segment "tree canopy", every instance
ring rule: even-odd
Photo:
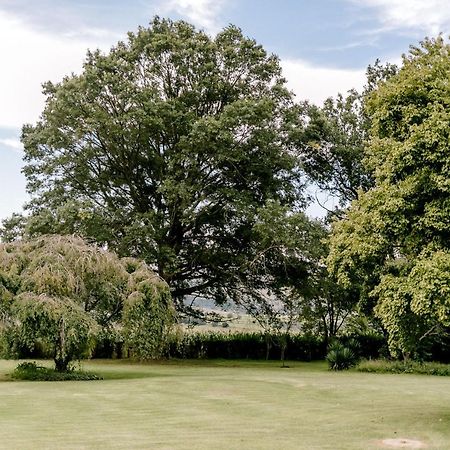
[[[119,42],[107,55],[97,51],[89,53],[82,73],[65,78],[60,84],[45,84],[46,105],[38,124],[24,126],[22,140],[25,150],[25,173],[33,199],[29,207],[31,215],[26,224],[28,235],[52,233],[78,233],[108,247],[123,256],[137,256],[146,260],[170,286],[175,300],[187,295],[209,295],[217,299],[223,298],[218,291],[223,288],[250,255],[254,237],[252,231],[258,209],[273,200],[294,208],[302,203],[300,177],[289,141],[289,130],[295,121],[291,94],[286,88],[277,57],[269,54],[253,40],[246,38],[238,28],[230,26],[212,38],[187,23],[155,18],[150,26],[129,34],[127,42]],[[24,225],[16,216],[15,227]]]
[[[331,268],[344,284],[359,283],[370,304],[376,304],[375,312],[388,332],[390,348],[393,353],[414,354],[423,340],[450,324],[450,288],[448,266],[450,255],[450,150],[449,146],[450,100],[450,46],[440,37],[422,42],[420,47],[412,47],[409,55],[405,56],[399,73],[380,85],[368,99],[368,111],[372,119],[366,163],[374,174],[375,186],[353,202],[345,219],[335,223],[329,262]]]
[[[46,104],[38,123],[23,126],[27,188],[32,197],[27,216],[15,214],[5,222],[0,233],[5,244],[0,250],[0,274],[1,318],[27,346],[41,338],[54,347],[57,362],[88,351],[96,329],[120,322],[127,343],[143,358],[157,354],[164,330],[169,328],[174,316],[169,291],[179,309],[186,311],[185,298],[209,297],[222,304],[230,299],[244,306],[266,329],[289,332],[295,319],[304,324],[313,319],[312,331],[322,332],[326,340],[336,335],[359,299],[360,310],[374,315],[386,329],[392,354],[419,354],[421,345],[450,326],[449,268],[450,264],[449,128],[450,118],[450,46],[443,38],[427,39],[404,56],[402,68],[377,62],[367,70],[367,83],[362,93],[351,91],[316,107],[305,102],[295,105],[282,75],[279,60],[232,25],[211,37],[186,22],[155,18],[148,28],[140,28],[106,53],[89,51],[81,73],[44,86]],[[339,198],[341,209],[335,211],[331,242],[327,242],[328,228],[303,214],[305,180]],[[90,248],[79,238],[51,238],[46,235],[80,235],[99,246]],[[12,243],[19,235],[27,239]]]
[[[292,137],[298,148],[300,162],[302,169],[312,183],[322,190],[338,199],[341,207],[348,206],[350,202],[356,199],[360,190],[366,191],[373,186],[373,177],[371,171],[365,162],[366,152],[366,145],[372,117],[367,113],[366,104],[371,92],[375,90],[379,84],[393,76],[398,70],[397,66],[388,63],[383,65],[377,59],[373,65],[369,65],[366,71],[366,84],[362,92],[357,92],[354,88],[345,95],[339,93],[335,98],[329,97],[321,107],[304,102],[301,108],[303,123],[292,130]]]

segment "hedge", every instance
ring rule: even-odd
[[[212,332],[181,332],[172,336],[164,356],[168,358],[191,359],[266,359],[268,349],[268,358],[273,360],[280,359],[280,341],[279,336],[255,332],[251,333],[233,332]],[[285,358],[290,360],[307,361],[326,359],[327,346],[322,338],[314,335],[290,334],[287,339]],[[373,335],[340,336],[339,341],[344,345],[350,347],[361,358],[373,359],[386,356],[386,344],[383,336]],[[131,356],[119,338],[115,336],[103,335],[98,341],[92,355],[93,358],[126,358]],[[33,352],[25,348],[15,349],[15,354],[8,354],[4,351],[2,357],[30,358],[51,358],[47,350],[38,344]]]
[[[191,359],[201,358],[208,359],[220,358],[229,359],[265,359],[268,351],[268,359],[280,359],[279,338],[275,335],[269,335],[262,333],[227,333],[209,332],[207,333],[186,333],[172,340],[169,347],[167,356],[174,358]],[[315,336],[291,335],[288,339],[286,353],[286,359],[309,361],[324,358],[326,348],[323,341]]]

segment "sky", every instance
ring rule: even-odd
[[[268,51],[279,56],[288,85],[298,100],[308,100],[319,105],[328,97],[352,88],[361,89],[364,84],[365,68],[378,58],[383,62],[399,63],[411,44],[415,45],[426,36],[433,37],[441,32],[446,36],[450,34],[450,0],[444,0],[266,0],[0,0],[0,52],[2,63],[0,74],[0,220],[22,210],[22,205],[28,200],[24,178],[21,172],[23,154],[20,139],[20,130],[24,123],[35,123],[43,109],[44,98],[41,92],[41,84],[46,81],[59,82],[64,76],[80,72],[87,49],[99,49],[105,51],[139,26],[146,26],[154,15],[189,21],[212,36],[230,23],[239,26],[247,36],[252,37]],[[310,215],[319,216],[324,213],[316,204],[309,209]]]

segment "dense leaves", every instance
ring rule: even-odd
[[[0,324],[4,342],[9,344],[9,351],[14,353],[14,348],[22,346],[32,349],[38,344],[43,345],[54,358],[57,370],[64,371],[72,360],[90,356],[98,332],[110,329],[124,329],[125,343],[136,356],[144,358],[157,357],[163,349],[165,337],[174,321],[174,311],[167,285],[142,262],[130,259],[119,259],[115,254],[87,244],[80,238],[53,236],[0,245],[0,306],[2,313]],[[139,349],[139,345],[147,345],[145,355]],[[138,336],[132,334],[134,329],[141,330]],[[137,308],[140,314],[133,313]]]
[[[340,371],[348,369],[356,364],[358,359],[352,350],[352,349],[343,345],[339,342],[334,342],[330,347],[326,357],[330,370]]]
[[[168,330],[170,330],[175,318],[171,296],[167,284],[156,276],[149,278],[147,268],[143,264],[130,275],[129,291],[133,291],[125,301],[123,314],[124,340],[134,356],[140,359],[149,359],[162,356],[166,347],[168,336]]]
[[[220,291],[236,273],[251,251],[253,237],[251,231],[258,209],[271,199],[295,207],[299,199],[300,184],[293,154],[289,145],[288,132],[295,119],[291,97],[282,77],[278,59],[232,26],[225,29],[213,39],[184,22],[173,22],[156,18],[150,26],[129,34],[127,42],[120,42],[106,55],[96,52],[89,53],[81,75],[68,77],[58,84],[46,83],[44,92],[48,100],[40,121],[23,129],[28,190],[32,194],[31,217],[27,222],[25,234],[60,233],[78,233],[108,246],[123,256],[137,256],[146,260],[170,286],[174,298],[179,300],[186,295],[210,295],[220,300]]]
[[[367,163],[375,176],[375,186],[352,203],[346,219],[335,224],[331,255],[329,259],[330,267],[344,284],[360,283],[369,303],[378,303],[375,311],[389,334],[389,342],[392,353],[417,354],[421,343],[449,326],[450,310],[450,296],[448,271],[450,244],[450,150],[449,146],[450,100],[450,47],[441,37],[435,40],[425,40],[419,48],[412,48],[410,54],[404,57],[403,66],[399,73],[383,84],[373,93],[368,102],[368,110],[372,117],[371,139],[367,152]]]

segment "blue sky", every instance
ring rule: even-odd
[[[327,97],[354,87],[361,88],[364,83],[364,69],[378,57],[383,61],[399,62],[402,53],[407,52],[410,44],[416,44],[426,36],[436,36],[440,31],[447,35],[450,31],[450,0],[280,0],[276,2],[272,0],[72,0],[0,0],[0,53],[3,65],[0,74],[0,220],[19,210],[27,198],[24,179],[21,174],[22,158],[19,137],[22,124],[36,121],[43,106],[40,84],[47,80],[58,81],[65,75],[79,71],[87,49],[100,48],[105,51],[140,25],[146,25],[154,14],[175,19],[184,19],[213,34],[230,23],[240,26],[246,35],[254,38],[268,50],[280,56],[285,76],[298,99],[307,99],[319,104]],[[310,210],[314,214],[321,214],[317,207]]]

